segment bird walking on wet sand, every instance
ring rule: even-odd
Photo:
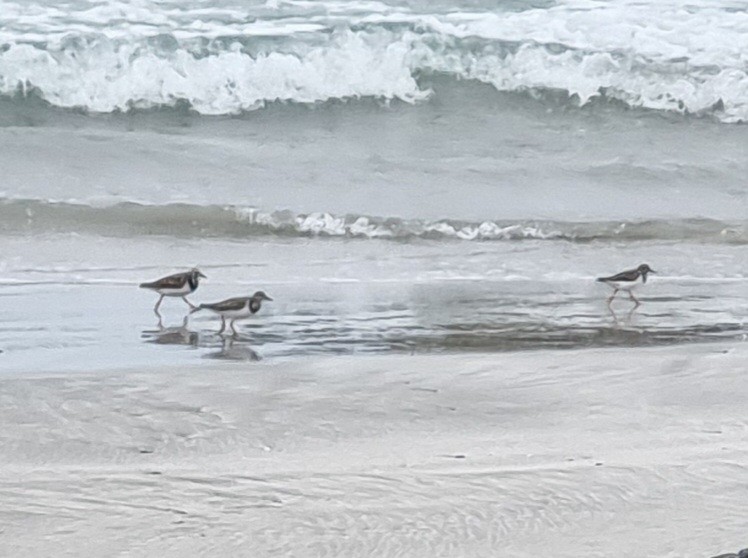
[[[140,288],[150,289],[158,293],[160,296],[154,308],[154,313],[161,319],[161,315],[159,309],[164,297],[181,297],[192,309],[197,308],[186,297],[198,288],[200,278],[206,278],[206,276],[195,267],[189,271],[175,274],[164,277],[151,282],[141,283]]]
[[[270,301],[274,300],[262,291],[257,291],[250,297],[239,297],[227,299],[219,302],[213,303],[201,304],[197,307],[193,308],[190,313],[205,309],[216,313],[221,316],[222,324],[218,334],[221,335],[225,331],[227,319],[229,323],[229,328],[233,335],[237,335],[234,325],[236,320],[247,318],[257,313],[260,309],[263,301]]]
[[[610,305],[620,289],[621,290],[628,292],[630,299],[635,302],[637,308],[641,303],[634,295],[632,291],[646,283],[648,273],[657,273],[646,264],[642,264],[635,269],[629,270],[607,277],[596,278],[596,281],[604,283],[615,289],[606,302]]]

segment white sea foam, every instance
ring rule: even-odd
[[[416,220],[410,221],[373,219],[365,216],[344,217],[322,212],[294,215],[287,212],[259,212],[253,209],[235,208],[237,218],[253,225],[259,225],[270,231],[303,234],[311,234],[317,236],[339,236],[373,238],[442,237],[464,240],[507,240],[527,238],[541,239],[572,238],[564,233],[553,229],[553,225],[547,230],[533,224],[519,224],[501,225],[489,220],[479,223],[459,223],[446,220],[432,222]]]
[[[408,51],[404,42],[397,42],[380,49],[370,47],[371,36],[347,31],[335,36],[331,46],[310,47],[304,55],[275,52],[253,56],[242,51],[238,42],[216,55],[197,57],[185,49],[179,49],[166,57],[143,46],[119,43],[98,39],[79,50],[52,53],[27,44],[16,44],[0,56],[0,91],[7,94],[34,86],[49,103],[63,107],[84,107],[97,113],[173,104],[180,100],[187,100],[194,109],[204,114],[222,114],[257,108],[266,101],[283,100],[308,103],[331,99],[364,96],[395,98],[410,102],[425,98],[428,92],[420,91],[405,62]]]
[[[603,95],[637,107],[691,113],[711,113],[726,122],[748,120],[748,74],[744,57],[748,49],[748,13],[724,2],[698,2],[685,7],[675,2],[563,2],[550,8],[505,12],[489,11],[430,13],[374,2],[281,2],[249,8],[227,4],[216,6],[135,0],[102,5],[78,4],[66,11],[49,6],[0,1],[0,94],[11,95],[32,90],[53,105],[102,112],[173,105],[184,100],[202,114],[226,114],[255,109],[275,100],[308,103],[337,99],[369,97],[417,102],[428,98],[430,92],[416,81],[420,73],[436,72],[485,82],[502,91],[562,90],[581,105]]]
[[[468,221],[447,218],[435,220],[338,214],[326,212],[296,213],[288,210],[264,211],[253,207],[179,204],[154,205],[99,199],[93,204],[0,198],[0,233],[31,230],[66,232],[86,231],[108,235],[166,234],[191,236],[197,233],[213,237],[248,237],[264,235],[336,237],[409,240],[417,238],[472,241],[562,240],[572,242],[608,241],[681,240],[730,245],[745,245],[748,241],[748,228],[745,221],[728,222],[706,219],[632,221],[628,222],[612,221],[573,222],[544,220],[500,220]],[[723,234],[726,229],[732,230],[732,234]]]

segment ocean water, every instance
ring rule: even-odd
[[[748,9],[741,1],[592,1],[221,1],[0,2],[0,368],[29,370],[106,367],[221,359],[293,358],[324,353],[504,351],[601,346],[636,346],[747,339],[748,327]],[[217,320],[198,313],[182,328],[185,305],[167,299],[163,329],[151,311],[156,297],[135,285],[197,264],[209,277],[191,299],[201,303],[264,289],[275,299],[230,342],[217,337]],[[593,279],[647,262],[658,272],[640,293],[643,304],[636,310],[623,298],[608,310],[606,288]]]

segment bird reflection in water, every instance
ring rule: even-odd
[[[261,356],[254,350],[250,347],[248,342],[234,337],[223,337],[221,349],[204,355],[207,358],[223,360],[244,361],[257,361],[261,360]]]
[[[615,328],[628,327],[632,326],[633,318],[637,311],[638,307],[639,306],[635,306],[626,312],[617,313],[612,307],[611,305],[608,305],[608,310],[610,314],[613,319],[613,324]]]
[[[159,320],[158,329],[152,330],[146,330],[142,331],[142,338],[147,342],[164,345],[183,345],[197,347],[199,343],[199,336],[198,332],[189,330],[186,326],[186,320],[180,327],[164,327]]]
[[[260,355],[250,347],[249,340],[240,336],[225,337],[211,334],[205,335],[187,328],[187,317],[182,324],[177,327],[165,327],[159,322],[158,329],[142,330],[141,337],[145,342],[162,345],[177,345],[190,346],[196,348],[208,348],[213,349],[220,346],[219,350],[209,352],[203,357],[214,359],[240,361],[261,361]]]

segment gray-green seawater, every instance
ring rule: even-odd
[[[0,0],[0,365],[9,369],[89,368],[192,361],[202,358],[284,358],[323,353],[543,350],[556,347],[641,346],[745,338],[748,309],[748,128],[744,125],[746,12],[730,4],[523,2],[319,2],[215,3],[124,2],[101,5],[74,2],[63,11],[52,2],[20,4]],[[242,327],[241,339],[225,343],[214,335],[218,321],[200,313],[180,330],[186,307],[173,299],[165,304],[165,330],[159,330],[151,310],[156,298],[135,285],[197,264],[210,277],[191,298],[202,303],[264,289],[276,299]],[[608,311],[605,288],[593,279],[647,262],[658,272],[638,295],[644,303],[634,312],[623,297]]]

